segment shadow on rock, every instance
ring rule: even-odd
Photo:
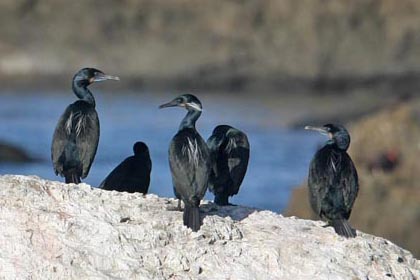
[[[240,221],[246,218],[251,214],[257,211],[258,211],[258,209],[246,207],[244,206],[237,206],[233,205],[229,206],[219,206],[211,202],[206,203],[208,204],[204,204],[200,205],[201,218],[203,219],[207,216],[217,216],[225,218],[225,217],[229,217],[233,220],[236,221]]]

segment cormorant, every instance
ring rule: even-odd
[[[105,179],[100,185],[100,188],[107,190],[114,190],[122,192],[127,192],[131,193],[138,192],[145,194],[147,194],[150,182],[150,175],[152,167],[152,163],[150,158],[148,146],[142,142],[136,142],[133,147],[134,155],[127,158],[116,167]]]
[[[201,226],[199,210],[200,201],[204,196],[207,189],[211,165],[210,153],[206,143],[197,131],[195,127],[195,123],[200,116],[202,109],[202,105],[198,98],[190,94],[185,94],[176,98],[170,102],[162,105],[158,108],[172,107],[176,106],[185,108],[188,112],[180,124],[178,132],[173,138],[170,144],[169,151],[169,162],[172,175],[173,184],[175,195],[185,203],[183,218],[183,224],[195,231],[197,231]]]
[[[239,130],[228,125],[219,125],[214,130],[207,142],[210,152],[212,160],[212,168],[209,179],[209,189],[215,196],[214,202],[219,205],[229,205],[228,197],[238,193],[241,184],[246,173],[249,159],[249,143],[246,134]]]
[[[65,183],[80,183],[82,178],[87,176],[92,163],[95,156],[99,139],[99,121],[97,113],[95,109],[95,100],[92,94],[87,87],[93,83],[108,80],[119,80],[119,78],[114,76],[106,75],[100,70],[92,68],[83,68],[74,75],[72,85],[73,92],[80,99],[69,105],[59,120],[54,132],[51,150],[51,155],[55,173],[65,178]]]
[[[347,130],[343,126],[330,124],[327,124],[321,127],[306,126],[305,129],[314,130],[329,136],[329,140],[326,143],[315,155],[310,164],[308,182],[310,204],[315,213],[334,227],[336,233],[347,238],[356,236],[356,231],[352,228],[348,222],[359,188],[357,171],[350,157],[346,152],[350,144],[350,136]]]

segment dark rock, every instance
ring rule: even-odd
[[[33,162],[35,159],[31,157],[28,153],[21,148],[9,143],[0,142],[0,163],[3,162],[20,163],[24,163]]]

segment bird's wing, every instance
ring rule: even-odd
[[[198,146],[201,147],[199,166],[201,167],[196,169],[196,174],[195,179],[197,183],[197,187],[199,188],[198,192],[200,197],[204,197],[205,194],[207,190],[210,171],[211,169],[211,161],[210,154],[205,141],[198,134],[197,140]]]
[[[146,164],[149,175],[151,173],[153,164],[152,163],[150,156],[148,156],[147,159],[147,164]]]
[[[308,180],[309,194],[309,198],[312,209],[320,216],[321,212],[322,204],[328,193],[332,184],[330,175],[331,171],[331,167],[329,164],[329,159],[328,152],[322,149],[316,153],[310,164]]]
[[[229,195],[233,195],[238,193],[239,189],[244,177],[247,170],[250,150],[249,146],[249,142],[244,134],[240,142],[235,142],[236,138],[229,138],[229,142],[226,146],[225,151],[227,154],[229,171],[232,183],[232,188]]]
[[[212,176],[218,177],[217,170],[217,161],[220,148],[224,140],[223,137],[218,136],[220,135],[212,135],[207,141],[207,145],[209,149],[212,166],[212,172],[211,170]]]
[[[99,140],[100,126],[98,116],[94,108],[90,108],[86,114],[83,114],[83,119],[81,120],[82,126],[79,131],[77,135],[77,145],[80,151],[80,159],[82,163],[82,178],[88,177],[87,176],[96,153]]]
[[[144,193],[147,193],[150,185],[150,177],[152,169],[152,163],[151,159],[149,155],[147,155],[147,158],[142,162],[145,162],[145,166],[142,167],[145,168],[144,173],[145,177],[144,178],[144,187],[145,185]]]
[[[345,209],[348,213],[348,217],[345,217],[348,219],[350,215],[352,207],[359,190],[358,177],[357,171],[351,159],[346,152],[345,154],[344,152],[342,160],[343,160],[342,165],[342,173],[340,185],[342,188]]]
[[[66,131],[66,124],[71,114],[72,107],[69,105],[61,116],[56,126],[53,136],[51,148],[51,157],[56,175],[62,174],[63,170],[63,164],[60,158],[62,157],[64,150],[66,146],[70,140]]]
[[[224,141],[224,135],[222,136],[213,134],[207,141],[207,145],[209,149],[210,156],[211,162],[211,168],[209,178],[209,189],[211,192],[215,192],[218,185],[220,185],[217,181],[217,180],[219,176],[218,163],[217,165],[219,158],[219,151],[221,146]]]
[[[119,187],[124,187],[123,184],[124,184],[124,180],[127,176],[130,170],[131,161],[129,157],[122,162],[112,170],[109,174],[102,182],[99,187],[106,190],[118,190]]]

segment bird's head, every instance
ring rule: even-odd
[[[99,82],[107,80],[120,80],[119,77],[109,75],[105,74],[100,70],[93,68],[83,68],[76,73],[73,79],[73,83],[83,86],[87,86],[95,82]]]
[[[176,106],[185,108],[189,111],[197,111],[201,112],[202,110],[202,105],[198,98],[196,96],[189,94],[184,94],[167,103],[163,104],[159,106],[160,109],[168,107],[176,107]]]
[[[215,127],[212,133],[214,135],[226,135],[231,128],[232,130],[232,127],[228,125],[219,125]]]
[[[147,153],[148,155],[149,151],[149,150],[147,146],[144,142],[136,142],[133,147],[133,151],[135,155],[141,155]]]
[[[347,130],[347,129],[340,125],[328,124],[327,124],[320,127],[310,126],[305,126],[305,129],[317,131],[324,135],[327,135],[332,143],[334,143],[339,149],[343,150],[347,150],[350,144],[350,136]]]

